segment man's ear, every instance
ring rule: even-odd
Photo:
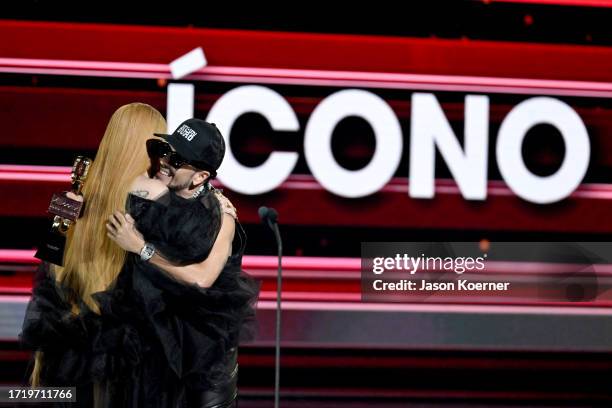
[[[207,171],[201,170],[203,171],[197,171],[194,175],[192,181],[194,185],[199,185],[203,183],[210,177],[210,173]]]

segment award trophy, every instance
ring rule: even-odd
[[[63,267],[63,260],[66,241],[66,234],[70,227],[81,215],[83,207],[83,202],[72,199],[67,196],[67,192],[53,194],[48,210],[48,213],[54,216],[51,228],[47,234],[46,238],[34,256],[37,258]],[[83,156],[78,156],[75,160],[72,169],[72,183],[71,192],[76,195],[80,195],[92,161],[88,158]]]

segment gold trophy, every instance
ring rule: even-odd
[[[45,240],[36,253],[35,257],[48,262],[61,266],[63,266],[64,251],[66,243],[66,234],[71,226],[81,215],[83,208],[83,201],[79,201],[72,199],[67,196],[67,192],[61,192],[53,195],[47,212],[54,216],[52,225],[47,235]],[[83,156],[78,156],[75,160],[71,171],[72,185],[71,192],[76,195],[81,195],[82,189],[88,173],[92,160]]]

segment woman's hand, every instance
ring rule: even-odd
[[[66,197],[75,201],[83,202],[84,200],[82,195],[77,195],[70,191],[69,190],[66,194]]]
[[[221,205],[222,212],[230,215],[235,219],[237,219],[237,211],[236,209],[227,197],[222,194],[219,190],[214,190],[214,192]]]
[[[145,243],[143,236],[136,228],[134,219],[129,214],[125,214],[119,211],[115,211],[109,218],[106,227],[108,237],[123,249],[129,252],[139,254]]]

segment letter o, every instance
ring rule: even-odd
[[[257,167],[248,167],[239,163],[231,151],[229,138],[233,124],[242,114],[249,112],[255,112],[260,114],[268,120],[272,129],[283,131],[299,131],[299,123],[295,113],[287,101],[278,93],[268,88],[261,86],[250,85],[236,88],[231,90],[218,99],[208,114],[206,121],[215,123],[225,139],[226,147],[225,157],[218,171],[218,178],[224,185],[237,192],[251,195],[264,193],[272,190],[279,186],[291,173],[298,159],[298,154],[294,152],[273,152],[264,163]]]
[[[401,128],[395,113],[383,99],[373,93],[362,90],[342,90],[327,97],[315,108],[306,126],[304,140],[305,158],[313,175],[321,185],[329,191],[340,196],[354,198],[366,196],[375,192],[385,185],[393,176],[400,162],[403,142]],[[361,169],[352,171],[342,167],[336,162],[331,149],[331,142],[333,130],[342,119],[349,116],[357,116],[363,118],[372,126],[376,141],[376,146],[374,154],[368,165]]]
[[[497,162],[501,175],[512,191],[524,199],[535,203],[544,204],[558,201],[570,195],[579,185],[586,173],[590,157],[590,143],[587,130],[579,115],[568,105],[561,101],[550,97],[534,97],[522,102],[513,108],[504,119],[499,130],[496,149]],[[529,171],[524,162],[522,155],[522,143],[527,132],[531,127],[542,123],[550,124],[556,127],[562,135],[565,145],[565,155],[562,165],[555,174],[544,177],[535,175]]]

